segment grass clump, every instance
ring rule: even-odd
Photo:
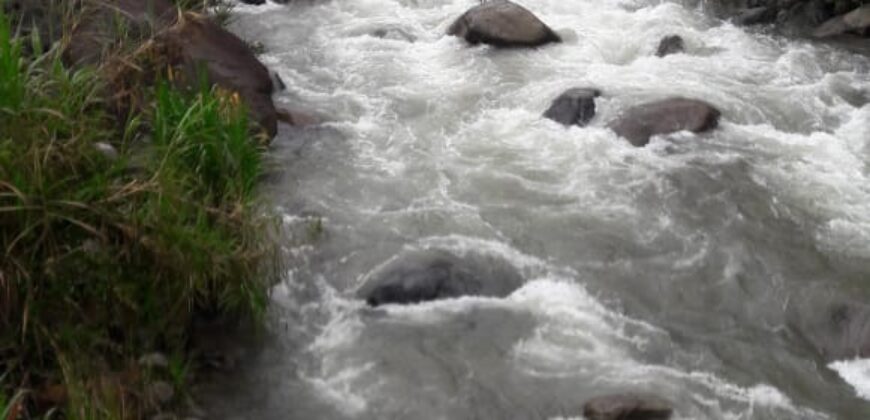
[[[277,252],[270,233],[272,221],[257,200],[256,185],[261,172],[261,147],[252,139],[247,113],[236,95],[205,85],[193,91],[180,91],[169,81],[159,82],[144,93],[144,106],[119,123],[116,114],[107,111],[105,89],[98,69],[70,70],[63,65],[58,51],[24,55],[25,40],[13,37],[9,22],[0,9],[0,420],[31,418],[58,406],[67,419],[142,418],[156,407],[149,401],[147,384],[162,377],[179,388],[185,380],[170,373],[152,372],[136,363],[140,356],[156,351],[188,358],[188,337],[194,320],[200,316],[258,320],[265,308],[268,282],[278,275]]]

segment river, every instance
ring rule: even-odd
[[[829,46],[775,36],[715,19],[697,2],[638,0],[525,0],[520,2],[563,36],[566,42],[534,49],[475,48],[444,34],[452,21],[477,2],[473,0],[333,0],[237,7],[233,31],[265,45],[264,62],[280,74],[288,88],[275,101],[326,116],[329,122],[313,128],[283,128],[274,144],[267,194],[283,214],[288,233],[289,275],[274,290],[268,340],[244,368],[205,400],[218,419],[580,419],[583,403],[596,395],[625,392],[651,392],[672,401],[677,419],[870,419],[870,372],[870,360],[853,360],[848,350],[870,341],[870,139],[870,59]],[[368,308],[353,295],[363,276],[401,252],[418,248],[491,256],[518,269],[525,284],[506,298],[468,297],[415,305]],[[707,135],[679,134],[656,138],[648,146],[636,149],[605,126],[629,106],[675,95],[707,100],[723,112],[719,128]],[[566,128],[540,116],[554,98],[572,86],[600,88],[597,115],[589,126]],[[655,58],[658,40],[673,33],[684,37],[687,53]]]

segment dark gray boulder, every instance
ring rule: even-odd
[[[517,4],[504,0],[483,3],[469,10],[455,21],[448,30],[448,35],[464,38],[469,44],[477,44],[481,43],[499,47],[534,47],[553,42],[561,42],[561,38],[550,28],[527,9]]]
[[[755,7],[739,10],[733,19],[733,21],[736,25],[740,25],[744,26],[771,23],[775,21],[777,16],[777,9],[773,7],[763,6]]]
[[[595,104],[595,98],[601,95],[600,90],[589,88],[573,88],[566,91],[553,101],[548,110],[544,113],[544,117],[548,118],[567,126],[573,125],[584,126],[594,117],[596,109]]]
[[[685,51],[685,45],[683,40],[681,36],[675,35],[670,35],[663,38],[660,42],[657,48],[656,55],[658,57],[662,57],[673,54],[681,53]]]
[[[633,107],[627,110],[618,118],[609,124],[610,128],[618,135],[627,139],[635,146],[643,146],[647,144],[652,136],[666,134],[686,130],[698,133],[709,131],[717,127],[720,113],[716,108],[709,104],[699,100],[683,98],[670,98]]]
[[[180,67],[189,81],[197,81],[199,73],[204,70],[209,81],[231,91],[238,93],[247,106],[252,118],[260,124],[271,139],[277,132],[277,113],[271,96],[274,87],[273,80],[268,70],[257,58],[247,43],[204,16],[192,13],[185,13],[175,25],[158,35],[157,40],[169,50],[177,54],[171,58],[173,63]]]
[[[819,38],[824,38],[843,34],[849,32],[861,32],[870,29],[870,3],[863,6],[843,15],[838,16],[826,21],[813,32],[813,36]]]
[[[459,256],[445,250],[420,250],[403,252],[368,274],[357,292],[357,296],[372,306],[387,304],[410,304],[441,299],[470,296],[505,297],[521,286],[524,279],[509,262],[496,257],[479,254],[472,254]]]
[[[588,420],[667,420],[672,416],[673,410],[668,402],[656,396],[639,394],[623,394],[621,395],[611,395],[594,398],[586,403],[583,410],[584,417]]]

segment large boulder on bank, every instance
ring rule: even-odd
[[[504,260],[493,256],[479,254],[457,255],[444,250],[421,250],[403,252],[385,263],[367,275],[356,295],[372,306],[387,304],[409,304],[435,300],[465,296],[478,296],[501,297],[507,296],[522,285],[523,278],[511,264]]]
[[[275,85],[269,71],[257,58],[247,43],[204,16],[194,13],[178,14],[178,10],[169,0],[84,0],[82,6],[84,19],[74,27],[69,45],[64,53],[65,61],[72,66],[99,65],[121,39],[141,42],[144,48],[140,49],[157,72],[168,65],[178,70],[173,80],[180,85],[193,86],[200,82],[200,76],[228,91],[237,93],[250,111],[251,116],[271,138],[276,134],[278,117],[271,96]],[[140,79],[146,81],[154,77],[146,75]],[[123,34],[118,28],[124,28]]]
[[[849,32],[860,32],[870,29],[870,4],[867,4],[848,13],[833,18],[825,22],[813,32],[813,36],[820,38],[824,38],[843,34]]]
[[[666,420],[671,417],[673,411],[668,402],[656,396],[637,394],[626,394],[622,395],[611,395],[594,398],[584,405],[583,415],[588,420]]]
[[[550,28],[527,9],[517,4],[504,0],[497,0],[481,4],[469,10],[455,21],[448,30],[449,35],[461,37],[471,44],[477,44],[481,43],[501,47],[534,47],[553,42],[561,42],[560,37]]]
[[[84,0],[82,4],[81,19],[73,29],[70,41],[64,52],[65,61],[74,66],[99,64],[104,57],[122,39],[134,42],[147,40],[152,34],[168,28],[176,22],[177,10],[169,0]],[[123,32],[118,28],[123,28]]]
[[[566,126],[575,125],[582,127],[586,125],[595,115],[595,98],[600,96],[601,92],[597,89],[585,88],[573,88],[566,91],[553,101],[550,107],[544,114],[545,117],[560,123]]]
[[[41,43],[42,50],[47,51],[53,43],[61,39],[63,32],[63,20],[65,7],[59,2],[55,0],[6,0],[0,2],[4,13],[9,19],[13,29],[18,35],[23,37],[38,36]],[[24,47],[30,52],[31,42],[25,42]]]
[[[709,104],[699,100],[683,98],[670,98],[633,107],[627,110],[616,120],[608,125],[618,135],[627,139],[635,146],[645,146],[653,136],[687,130],[697,133],[708,131],[717,127],[720,113],[716,108]]]
[[[277,133],[277,113],[271,97],[273,89],[273,80],[268,70],[257,58],[245,42],[204,16],[186,12],[176,24],[156,37],[174,56],[172,61],[183,70],[188,81],[195,83],[202,70],[210,82],[230,91],[237,92],[249,109],[252,116],[272,138]]]

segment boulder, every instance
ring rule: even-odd
[[[770,23],[776,20],[777,14],[777,8],[765,6],[761,6],[757,7],[743,9],[737,12],[733,20],[735,24],[744,26]]]
[[[168,0],[85,0],[82,5],[83,9],[81,14],[83,18],[73,29],[70,41],[64,52],[64,58],[67,64],[75,66],[86,65],[97,65],[122,37],[137,40],[145,40],[153,34],[166,29],[175,23],[177,18],[177,8]],[[119,28],[123,28],[124,34],[120,33]]]
[[[588,420],[666,420],[670,418],[673,412],[670,403],[656,396],[637,394],[625,394],[623,395],[612,395],[597,397],[585,403],[583,411],[584,417]]]
[[[159,34],[156,39],[169,51],[173,53],[172,62],[179,67],[189,83],[195,83],[203,71],[210,82],[230,91],[237,92],[249,109],[253,119],[258,122],[271,138],[277,133],[277,113],[271,97],[273,89],[273,80],[268,70],[256,57],[245,42],[204,16],[193,13],[185,13],[175,25]]]
[[[657,49],[656,54],[657,57],[663,57],[672,54],[680,53],[685,51],[685,46],[682,37],[675,35],[670,35],[663,38],[660,42]]]
[[[19,36],[28,37],[32,35],[38,36],[41,43],[40,47],[45,51],[49,49],[53,43],[59,40],[63,34],[63,20],[64,8],[59,1],[51,0],[7,0],[0,2],[5,15],[10,19],[12,26]],[[30,54],[32,42],[25,42],[24,46]]]
[[[469,10],[455,21],[448,30],[448,35],[457,36],[463,38],[472,45],[481,43],[499,47],[534,47],[553,42],[561,42],[560,37],[550,28],[527,9],[517,4],[504,0],[483,3]]]
[[[627,110],[618,118],[609,124],[610,128],[618,135],[627,139],[635,146],[643,146],[647,144],[652,136],[666,134],[686,130],[699,133],[711,130],[717,127],[720,113],[716,108],[709,104],[699,100],[683,98],[670,98],[633,107]]]
[[[252,119],[257,122],[271,138],[276,134],[278,117],[271,96],[273,89],[281,86],[270,74],[268,70],[257,58],[247,43],[204,16],[194,13],[179,14],[175,6],[167,0],[85,0],[86,18],[76,26],[64,55],[67,64],[75,66],[99,64],[122,36],[140,39],[148,49],[153,67],[174,66],[177,70],[175,80],[178,84],[190,86],[198,83],[203,75],[211,83],[238,94],[249,109]],[[132,82],[133,78],[128,78],[120,77],[122,83]],[[119,33],[118,27],[125,29],[125,34]],[[153,77],[144,76],[144,82]]]
[[[584,88],[574,88],[566,91],[553,101],[550,107],[544,114],[545,117],[560,123],[566,126],[575,125],[582,127],[586,125],[595,115],[595,98],[601,95],[601,92],[596,89]]]
[[[870,27],[870,4],[867,4],[848,13],[833,18],[825,22],[813,32],[813,36],[819,38],[824,38],[843,34],[849,32],[858,32],[866,30]]]
[[[358,297],[365,300],[371,307],[386,304],[407,304],[472,295],[476,296],[505,297],[521,286],[523,278],[510,263],[495,257],[477,254],[459,256],[444,250],[405,251],[380,266],[366,276],[357,292]]]

